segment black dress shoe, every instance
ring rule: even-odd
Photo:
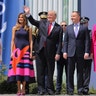
[[[51,90],[49,91],[48,92],[49,95],[54,95],[54,91]]]
[[[72,92],[67,92],[68,95],[74,95],[74,93]]]
[[[45,95],[49,95],[47,91],[43,94]]]
[[[55,93],[57,95],[61,94],[59,93],[61,92],[57,90]]]
[[[89,95],[89,93],[84,91],[83,90],[83,95]]]
[[[44,95],[44,92],[43,91],[39,91],[38,94],[39,95]]]
[[[78,95],[83,95],[83,92],[78,92]]]

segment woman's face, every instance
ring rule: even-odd
[[[23,14],[21,14],[18,19],[18,21],[21,25],[22,24],[24,23],[24,19]]]

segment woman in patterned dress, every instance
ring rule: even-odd
[[[25,94],[25,87],[27,82],[29,83],[33,83],[35,82],[35,78],[33,65],[32,58],[32,47],[33,43],[32,38],[32,29],[28,26],[27,21],[25,14],[21,13],[18,16],[17,22],[15,26],[13,27],[12,32],[11,50],[11,58],[9,67],[8,76],[8,82],[17,82],[18,91],[17,92],[18,95],[23,94]],[[22,90],[21,87],[21,83],[22,85]]]

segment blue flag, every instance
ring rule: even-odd
[[[19,13],[22,12],[23,12],[24,0],[0,0],[0,35],[2,42],[2,47],[3,45],[2,50],[2,63],[6,65],[6,68],[8,68],[10,59],[10,55],[11,43],[12,31],[12,27],[16,24],[17,20],[16,22]]]

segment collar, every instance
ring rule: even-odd
[[[55,20],[53,23],[52,21],[52,26],[56,25],[55,24]],[[50,23],[50,22],[49,21],[49,23]]]
[[[74,25],[80,26],[80,22],[73,25],[76,26]]]

